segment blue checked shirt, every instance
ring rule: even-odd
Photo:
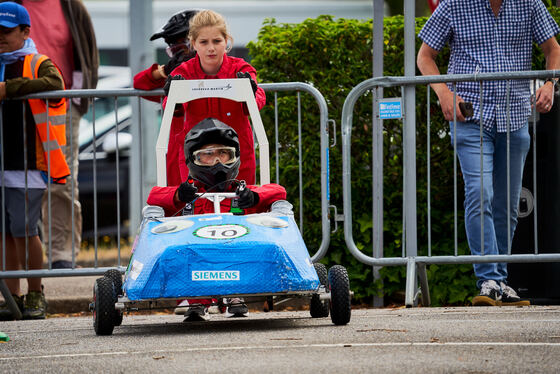
[[[531,70],[532,52],[532,42],[541,44],[558,33],[560,29],[540,0],[504,0],[497,18],[493,13],[489,0],[443,0],[426,23],[418,37],[434,50],[441,51],[448,41],[451,51],[447,74],[469,74]],[[484,81],[483,86],[483,123],[485,129],[492,130],[495,125],[498,132],[507,132],[506,93],[507,81]],[[512,80],[510,84],[510,131],[516,131],[525,125],[531,112],[530,101],[530,81]],[[461,82],[456,85],[457,94],[466,101],[473,103],[474,115],[466,120],[479,123],[480,115],[480,82]]]

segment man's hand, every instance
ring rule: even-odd
[[[168,96],[171,83],[174,80],[184,80],[184,78],[180,75],[171,75],[173,76],[168,76],[165,84],[163,88],[166,97],[167,96]]]
[[[256,98],[256,93],[258,88],[257,84],[252,78],[249,72],[237,72],[236,76],[238,77],[236,78],[248,78],[250,81],[253,92]]]
[[[560,69],[560,46],[554,35],[540,45],[546,60],[546,70],[556,70]],[[547,113],[552,109],[554,96],[554,85],[552,81],[548,81],[535,92],[535,100],[536,110],[541,113]]]
[[[197,195],[196,194],[198,190],[198,189],[193,183],[188,180],[181,184],[177,190],[176,195],[177,199],[182,202],[187,203],[189,203],[196,199]]]
[[[453,110],[454,110],[453,101],[453,92],[448,89],[446,90],[441,90],[438,96],[441,108],[444,118],[448,121],[453,121],[454,117]],[[457,95],[456,98],[456,118],[458,122],[464,122],[465,118],[461,112],[459,105],[459,103],[464,102],[464,101],[461,97]]]
[[[238,207],[244,209],[250,208],[258,204],[259,200],[259,194],[253,191],[248,188],[243,188],[238,187],[236,191],[236,193],[239,197],[238,198]]]
[[[439,51],[435,50],[425,43],[422,43],[417,56],[417,65],[422,75],[440,75],[440,72],[435,61]],[[453,92],[451,92],[445,83],[433,83],[431,86],[437,94],[444,117],[447,121],[453,121]],[[463,100],[460,96],[456,96],[456,119],[461,122],[465,121],[465,117],[461,113],[459,105]]]
[[[539,88],[536,92],[535,101],[536,99],[536,107],[537,111],[541,113],[545,113],[549,112],[552,108],[554,95],[554,87],[553,82],[547,81],[544,85]]]

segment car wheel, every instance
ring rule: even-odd
[[[319,294],[313,294],[310,303],[310,313],[312,318],[323,318],[329,316],[329,300],[321,300]],[[321,285],[328,291],[328,274],[325,265],[318,263],[313,263],[314,267],[316,271]]]
[[[329,285],[331,294],[330,309],[332,322],[336,325],[345,325],[350,321],[351,313],[351,298],[348,274],[345,268],[340,265],[335,265],[329,270],[328,275]]]
[[[116,298],[121,295],[123,295],[122,286],[122,276],[120,272],[116,269],[110,269],[104,273],[104,277],[108,278],[112,281],[116,295]],[[115,309],[114,318],[114,325],[119,327],[122,323],[123,317],[123,311]]]
[[[94,303],[93,314],[94,329],[97,335],[111,335],[114,328],[114,317],[115,307],[114,288],[112,280],[106,277],[102,277],[97,279],[94,285],[93,292]]]

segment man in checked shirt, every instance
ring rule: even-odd
[[[482,108],[479,104],[480,82],[462,82],[456,84],[456,130],[453,123],[454,108],[452,86],[443,83],[431,85],[438,97],[444,117],[450,122],[452,142],[456,133],[456,149],[461,166],[465,185],[465,223],[469,247],[473,255],[508,254],[507,210],[509,204],[511,239],[517,223],[517,213],[524,163],[530,144],[528,129],[528,120],[531,110],[529,81],[510,80],[509,108],[507,108],[507,81],[484,81],[482,90]],[[546,70],[560,70],[560,47],[555,37],[560,29],[540,0],[443,0],[420,32],[419,37],[423,42],[417,57],[417,65],[423,75],[436,75],[440,74],[434,58],[448,42],[451,51],[447,74],[468,74],[531,70],[532,54],[532,42],[538,43],[546,58]],[[529,300],[522,300],[512,288],[507,285],[507,263],[484,263],[473,265],[480,294],[473,298],[473,305],[529,305]],[[536,110],[544,114],[552,108],[556,79],[550,79],[536,91],[535,100]],[[506,148],[508,125],[510,133],[510,200],[507,202],[507,163]],[[482,109],[483,182],[481,187],[480,146],[480,113]],[[459,103],[472,102],[474,111],[466,117],[461,113]],[[483,221],[484,235],[481,241],[481,188],[483,197]]]

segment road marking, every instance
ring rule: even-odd
[[[341,348],[364,347],[433,347],[456,346],[460,347],[477,346],[490,346],[495,347],[499,346],[510,347],[560,347],[560,343],[534,342],[438,342],[409,342],[375,343],[352,343],[318,344],[284,345],[261,346],[205,347],[178,349],[169,349],[142,351],[123,351],[105,352],[89,353],[59,354],[11,357],[0,357],[0,361],[9,361],[35,359],[90,357],[100,356],[137,355],[145,355],[163,353],[175,353],[198,352],[244,350],[283,349],[324,348]]]

